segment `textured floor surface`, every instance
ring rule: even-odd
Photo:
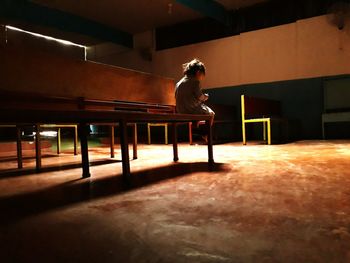
[[[130,162],[133,175],[131,186],[124,185],[121,179],[121,167],[119,150],[114,160],[108,158],[108,148],[91,148],[91,178],[81,180],[80,157],[67,152],[59,156],[48,152],[43,160],[44,171],[36,175],[32,169],[34,162],[30,152],[26,152],[25,169],[20,173],[12,171],[16,166],[15,158],[0,158],[0,222],[0,248],[1,262],[225,262],[350,262],[350,141],[326,142],[305,141],[276,146],[228,144],[214,146],[214,156],[217,164],[213,172],[208,172],[206,146],[179,145],[180,163],[172,163],[172,146],[152,145],[139,145],[139,159]]]

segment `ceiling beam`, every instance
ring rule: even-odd
[[[176,0],[176,3],[177,2],[205,15],[205,16],[213,18],[227,26],[231,26],[231,18],[230,14],[223,5],[213,0],[200,0],[202,1],[196,0]]]
[[[87,19],[68,13],[59,10],[46,7],[24,0],[0,0],[0,17],[8,21],[22,21],[37,25],[56,28],[63,31],[76,33],[111,42],[131,48],[133,47],[133,36],[128,33],[100,23]]]

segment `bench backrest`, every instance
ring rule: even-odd
[[[268,99],[254,97],[244,96],[246,95],[241,95],[242,118],[246,119],[267,117],[280,116],[281,114],[281,106],[279,101],[272,100]]]
[[[112,66],[97,63],[66,58],[57,56],[57,55],[30,49],[23,47],[11,47],[10,45],[0,46],[0,89],[4,90],[42,94],[48,96],[78,98],[76,97],[92,98],[98,100],[114,101],[113,100],[156,104],[175,105],[175,100],[174,93],[175,87],[174,80],[154,75]]]
[[[76,98],[63,97],[53,96],[48,96],[40,93],[24,92],[13,91],[3,90],[0,89],[0,108],[5,109],[41,109],[46,110],[50,109],[61,110],[74,110],[82,108],[80,105],[80,99]]]

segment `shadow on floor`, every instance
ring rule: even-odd
[[[0,172],[0,180],[5,178],[12,177],[27,175],[43,173],[50,172],[66,170],[70,169],[81,168],[82,166],[81,162],[77,163],[63,164],[58,166],[56,165],[51,165],[45,166],[41,168],[40,172],[36,171],[35,167],[19,169],[16,168],[8,170],[4,170]],[[121,162],[121,160],[109,159],[102,159],[104,160],[100,160],[90,161],[90,166],[95,166],[108,164]]]
[[[99,179],[77,179],[57,185],[33,192],[4,197],[0,199],[0,210],[2,214],[0,221],[1,224],[10,224],[26,217],[81,202],[98,198],[115,195],[129,191],[165,180],[178,177],[197,172],[208,172],[208,163],[201,162],[197,163],[175,163],[171,165],[144,170],[132,173],[131,177],[127,181],[120,175],[112,175]],[[215,164],[211,170],[215,172],[222,171],[227,171],[228,167],[224,164]]]

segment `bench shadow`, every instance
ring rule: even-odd
[[[37,171],[36,171],[35,167],[19,169],[15,168],[7,170],[4,170],[0,171],[0,180],[3,179],[10,177],[16,177],[26,175],[38,174],[43,173],[58,171],[80,168],[82,167],[82,165],[80,161],[79,162],[64,164],[57,166],[59,165],[48,165],[41,168],[39,172]],[[89,162],[90,166],[96,166],[114,163],[118,163],[122,161],[121,160],[109,159],[105,159],[101,160],[94,160]]]
[[[170,165],[134,172],[127,181],[120,175],[112,175],[99,179],[77,179],[43,189],[27,193],[17,194],[0,198],[0,210],[3,216],[0,219],[0,224],[10,224],[27,217],[70,205],[90,200],[98,199],[103,197],[116,195],[130,191],[166,180],[188,175],[196,172],[220,172],[229,170],[228,165],[221,163],[214,164],[209,171],[208,170],[208,163],[203,162],[197,163],[175,163]]]
[[[0,157],[0,163],[10,162],[13,161],[17,162],[17,156],[12,156],[10,157]],[[45,154],[41,157],[42,159],[46,158],[59,157],[59,155],[57,154]],[[32,156],[26,156],[22,157],[22,160],[35,160],[35,156],[34,155]]]

